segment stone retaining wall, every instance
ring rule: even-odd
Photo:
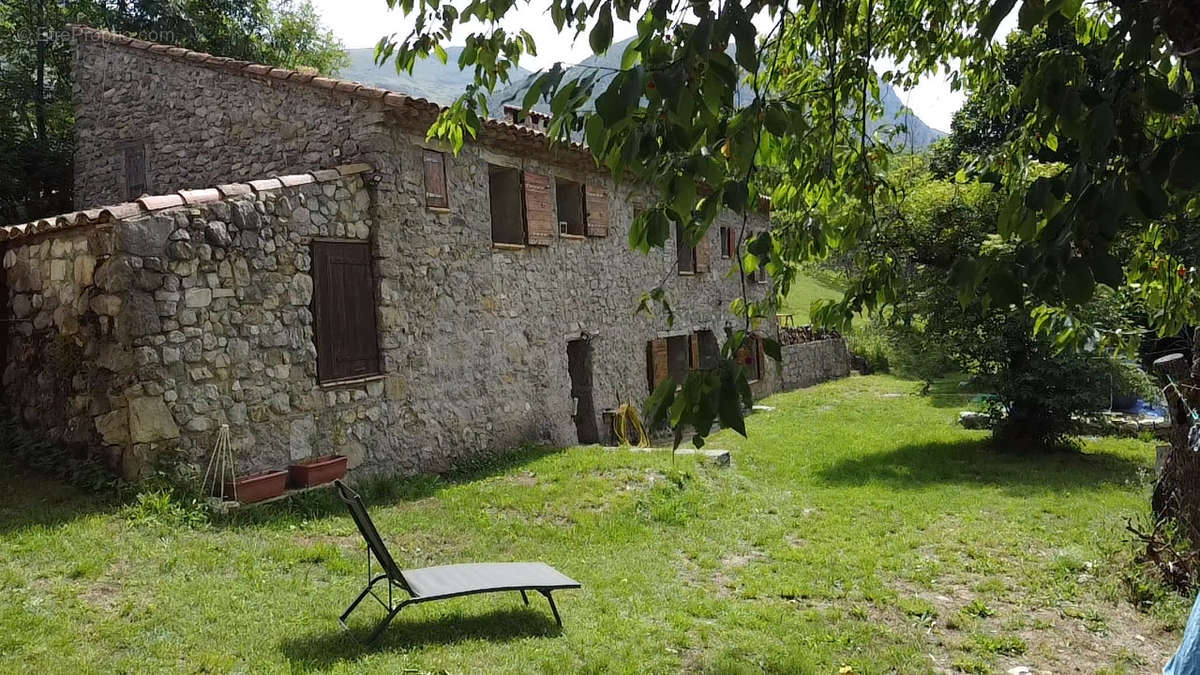
[[[788,390],[810,386],[850,375],[850,358],[848,350],[843,339],[839,337],[781,346],[783,387]]]

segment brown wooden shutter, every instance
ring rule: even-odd
[[[449,208],[448,193],[444,156],[440,151],[425,150],[423,159],[426,196],[426,205],[430,208]]]
[[[652,393],[658,385],[669,378],[668,340],[664,339],[655,339],[647,342],[647,368],[649,387]]]
[[[711,267],[711,249],[710,238],[707,232],[697,243],[695,249],[695,269],[696,273],[706,273],[710,271]]]
[[[525,172],[523,178],[525,216],[527,232],[527,243],[531,245],[549,246],[554,240],[556,227],[554,215],[554,207],[551,196],[551,184],[548,176],[540,174]]]
[[[378,335],[376,325],[375,297],[369,244],[356,242],[313,242],[314,334],[318,355],[318,379],[323,382],[379,374]]]
[[[140,143],[124,147],[122,152],[123,156],[126,192],[128,199],[133,200],[145,194],[148,190],[145,145]]]
[[[611,219],[611,210],[609,198],[606,190],[602,187],[588,184],[585,189],[586,227],[586,236],[601,237],[607,236]]]
[[[690,370],[698,370],[700,367],[700,354],[699,333],[693,333],[689,335],[690,361]]]

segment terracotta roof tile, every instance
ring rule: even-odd
[[[249,194],[253,191],[252,190],[249,185],[242,183],[240,184],[229,184],[218,186],[217,190],[220,192],[223,197],[227,198]]]
[[[342,174],[336,169],[323,169],[312,172],[312,176],[316,182],[327,182],[341,178]]]
[[[298,174],[294,175],[279,176],[278,179],[284,187],[293,187],[313,183],[315,179],[312,174]]]
[[[186,204],[190,205],[211,202],[220,200],[221,196],[218,190],[214,188],[206,189],[184,190],[177,192]]]
[[[147,196],[137,199],[136,202],[144,209],[148,211],[157,210],[184,205],[184,198],[177,194],[171,194],[169,195]]]
[[[264,179],[249,181],[249,186],[256,192],[260,192],[273,190],[281,188],[282,186],[281,182],[276,178],[270,178],[268,179]]]
[[[107,218],[115,220],[126,218],[141,213],[141,207],[136,203],[129,202],[101,208],[102,214],[107,214]]]
[[[144,196],[135,201],[65,213],[26,223],[0,227],[0,241],[8,241],[44,233],[49,233],[77,227],[98,225],[163,209],[216,201],[220,199],[277,189],[286,186],[296,186],[317,182],[325,182],[372,170],[370,165],[360,163],[347,165],[331,169],[323,169],[304,174],[298,174],[202,189],[185,189],[174,194]]]

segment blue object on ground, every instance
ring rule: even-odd
[[[1200,597],[1199,595],[1189,617],[1182,643],[1177,653],[1165,667],[1163,671],[1164,675],[1200,675]]]

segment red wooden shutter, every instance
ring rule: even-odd
[[[375,297],[369,244],[356,242],[313,242],[313,251],[314,309],[314,333],[318,354],[318,377],[321,382],[373,375],[379,372],[378,334],[376,327]]]
[[[448,193],[448,186],[446,178],[444,155],[438,151],[424,150],[423,157],[426,198],[426,205],[430,208],[449,208]]]
[[[611,210],[609,198],[606,190],[599,186],[588,184],[585,189],[586,227],[586,236],[601,237],[607,236],[611,219]]]
[[[531,245],[546,246],[553,242],[556,228],[554,216],[554,205],[551,198],[551,186],[549,177],[545,175],[526,172],[523,178],[525,215],[527,231],[527,243]]]
[[[647,368],[649,388],[652,393],[658,385],[669,378],[668,343],[666,339],[655,339],[647,342]]]

